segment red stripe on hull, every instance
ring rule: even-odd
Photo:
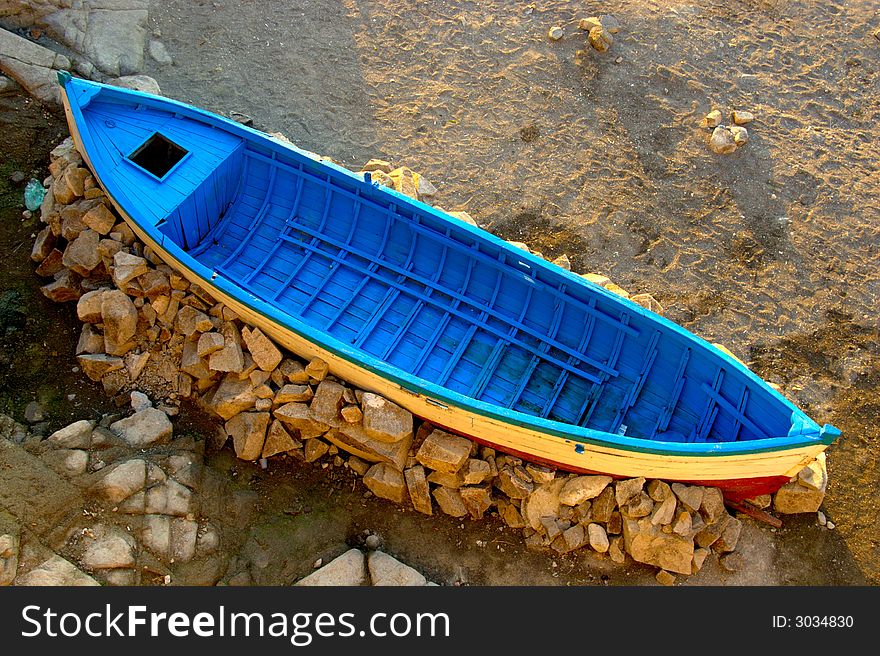
[[[771,494],[790,481],[786,476],[772,476],[718,480],[681,479],[667,479],[686,484],[710,487],[716,487],[722,490],[725,499],[736,502],[766,494]],[[483,445],[528,461],[574,473],[592,475],[598,474],[611,476],[617,479],[626,478],[619,475],[576,467],[536,456],[531,454],[500,446],[487,440],[470,435],[462,434],[466,438]],[[441,426],[437,427],[452,433],[457,432]]]

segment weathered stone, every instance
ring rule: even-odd
[[[719,538],[714,543],[712,546],[715,551],[719,553],[725,553],[734,551],[738,543],[742,529],[742,522],[735,517],[731,517],[724,523],[724,527]]]
[[[348,405],[343,407],[340,413],[341,417],[348,423],[357,424],[363,421],[363,414],[359,406],[355,405]]]
[[[471,450],[471,441],[435,428],[425,440],[416,454],[416,459],[423,465],[431,469],[448,473],[457,473],[467,461]]]
[[[692,570],[693,551],[694,547],[693,542],[675,535],[664,533],[647,518],[637,519],[623,518],[623,533],[626,550],[636,561],[657,566],[672,572],[689,575]]]
[[[428,483],[431,483],[457,489],[464,485],[464,477],[461,471],[451,474],[446,472],[434,471],[427,476]]]
[[[675,575],[665,570],[660,570],[655,577],[657,581],[660,585],[668,586],[672,586],[675,582],[676,578]]]
[[[620,30],[620,24],[618,20],[613,15],[609,14],[599,16],[600,24],[612,34],[617,34]]]
[[[69,425],[55,432],[48,437],[48,441],[57,447],[74,449],[85,448],[89,448],[91,439],[91,434],[96,422],[88,420],[80,420]]]
[[[802,485],[798,482],[790,482],[783,486],[775,493],[773,502],[775,511],[782,514],[816,513],[824,500],[825,493]]]
[[[189,305],[184,305],[178,312],[176,320],[176,327],[177,331],[189,337],[198,332],[203,333],[213,330],[213,325],[209,316]]]
[[[624,564],[626,561],[626,554],[624,550],[624,541],[622,537],[617,537],[610,540],[608,552],[612,561],[618,564]]]
[[[82,325],[82,330],[76,348],[76,354],[99,354],[103,352],[104,344],[104,336],[96,330],[91,324],[86,323]]]
[[[99,235],[91,229],[85,229],[72,241],[67,245],[62,258],[62,264],[83,277],[88,277],[91,273],[101,262],[101,257],[98,251]]]
[[[319,384],[309,405],[309,414],[311,418],[318,422],[329,425],[337,421],[339,415],[339,411],[343,403],[343,394],[344,390],[343,386],[336,382],[329,380],[323,380]]]
[[[687,509],[692,513],[696,512],[701,508],[703,497],[703,488],[698,486],[689,486],[679,483],[673,483],[671,487],[673,492]]]
[[[768,494],[757,496],[745,500],[749,503],[760,509],[764,509],[769,508],[772,503],[773,499],[772,495]]]
[[[650,294],[643,293],[631,296],[631,300],[652,312],[659,315],[662,315],[664,311],[663,305]]]
[[[479,227],[475,219],[468,212],[464,211],[451,211],[446,212],[451,216],[464,222],[475,227]]]
[[[557,41],[561,39],[564,35],[564,29],[560,26],[550,26],[548,33],[548,38],[552,41]]]
[[[125,356],[124,360],[125,364],[125,368],[128,372],[129,378],[134,383],[139,377],[151,356],[150,352],[144,352],[142,353],[130,353]]]
[[[210,354],[209,363],[209,368],[214,371],[241,373],[245,368],[245,361],[241,346],[241,337],[237,327],[231,322],[225,322],[221,331],[224,338],[224,344],[222,348]]]
[[[713,131],[709,141],[709,146],[712,151],[717,154],[728,154],[732,153],[736,150],[737,146],[734,140],[734,136],[728,128],[722,126],[718,126]]]
[[[723,121],[723,115],[721,111],[717,109],[714,109],[705,115],[704,122],[707,128],[715,128],[719,126]]]
[[[825,452],[821,452],[811,464],[801,469],[796,480],[799,484],[818,492],[825,493],[828,481],[826,457]]]
[[[472,519],[478,520],[482,518],[484,514],[492,505],[492,498],[488,487],[484,486],[464,486],[459,489],[459,493],[466,508]]]
[[[345,423],[327,433],[325,437],[338,447],[354,455],[371,462],[385,461],[391,463],[404,470],[412,441],[410,437],[395,443],[387,443],[376,440],[367,435],[359,425]]]
[[[563,487],[559,496],[560,502],[565,505],[571,506],[575,506],[580,504],[587,500],[592,499],[600,495],[607,487],[613,479],[609,476],[597,475],[595,476],[579,476],[568,480]]]
[[[381,462],[372,466],[363,478],[363,482],[369,490],[378,497],[388,499],[398,504],[403,503],[406,487],[403,474],[395,467],[386,462]]]
[[[645,517],[651,514],[654,504],[649,495],[643,491],[640,492],[624,506],[621,509],[621,513],[630,518],[638,518]]]
[[[274,398],[275,404],[280,405],[292,402],[302,402],[306,403],[310,401],[314,395],[311,387],[307,385],[297,385],[289,384],[283,386],[276,394]]]
[[[102,477],[94,488],[98,491],[112,503],[119,503],[144,488],[146,481],[146,461],[139,459],[131,459],[115,467]]]
[[[553,548],[561,553],[568,553],[581,547],[587,542],[586,532],[583,526],[576,524],[563,531],[559,537],[554,540]]]
[[[676,498],[670,491],[669,495],[661,502],[655,505],[651,514],[651,522],[655,525],[668,525],[674,520],[677,503]]]
[[[427,582],[425,577],[419,572],[379,550],[369,552],[368,565],[372,586],[424,586]]]
[[[725,508],[723,495],[720,489],[713,487],[706,487],[703,492],[703,496],[700,508],[700,512],[707,523],[710,524],[714,523],[726,512]]]
[[[503,466],[494,482],[495,486],[511,499],[525,499],[534,489],[533,483],[525,480],[516,475],[512,468]]]
[[[5,522],[0,521],[0,587],[11,585],[15,579],[17,574],[20,545],[20,536],[18,527],[12,524],[6,526]],[[0,515],[0,520],[4,519],[1,513]]]
[[[123,344],[132,339],[136,332],[138,315],[137,310],[129,297],[119,290],[107,290],[101,295],[101,312],[104,324],[104,334],[106,338],[117,344]]]
[[[39,231],[33,245],[31,253],[31,260],[38,263],[43,262],[54,249],[57,241],[56,237],[52,231],[50,226],[47,226]]]
[[[363,553],[357,549],[351,549],[295,584],[299,586],[358,586],[363,584],[367,577],[366,560]]]
[[[170,525],[170,557],[176,563],[190,562],[195,554],[197,540],[198,538],[198,523],[187,518],[179,517],[171,520]]]
[[[126,534],[120,530],[107,531],[107,532],[87,546],[82,558],[82,564],[91,569],[105,569],[128,568],[135,566],[134,541]]]
[[[597,52],[604,53],[613,45],[614,38],[610,32],[602,26],[590,28],[588,36],[589,43]]]
[[[723,569],[729,572],[736,572],[742,570],[745,565],[745,560],[741,553],[729,553],[719,558],[719,563]]]
[[[738,111],[734,110],[732,113],[732,119],[735,125],[744,125],[749,123],[755,120],[755,116],[752,112],[744,111]]]
[[[315,358],[304,368],[304,373],[310,378],[320,382],[326,377],[329,372],[329,365],[323,360],[319,358]],[[297,381],[290,379],[292,383]],[[299,381],[303,383],[308,381]]]
[[[266,412],[242,412],[229,419],[224,426],[227,434],[233,438],[233,444],[237,457],[243,460],[255,460],[261,456],[266,436],[266,432],[270,421],[270,415]]]
[[[514,505],[502,497],[502,498],[498,500],[498,506],[499,514],[504,522],[511,528],[518,529],[526,527],[526,524],[518,508]]]
[[[62,303],[76,300],[82,295],[81,278],[78,274],[66,268],[61,268],[54,276],[54,281],[40,288],[43,295],[54,302]],[[49,261],[48,257],[41,265],[41,267]],[[59,259],[58,265],[62,266]]]
[[[441,486],[433,490],[433,495],[441,510],[446,514],[455,517],[462,517],[468,514],[468,510],[464,503],[458,490]]]
[[[672,524],[672,532],[683,537],[692,537],[692,514],[686,510],[681,510],[675,518],[674,522]]]
[[[349,458],[347,462],[348,465],[352,471],[361,476],[365,475],[369,469],[371,465],[360,458],[352,455]]]
[[[467,485],[475,485],[488,480],[492,477],[491,465],[486,461],[477,459],[469,458],[465,466],[459,472],[463,477],[463,483]]]
[[[91,323],[100,323],[102,320],[102,299],[103,293],[107,290],[99,289],[98,290],[90,291],[82,295],[77,302],[77,315],[80,321]]]
[[[281,422],[276,419],[270,425],[262,451],[262,457],[266,458],[300,448],[303,446],[301,442],[292,438]]]
[[[118,251],[113,257],[113,280],[116,285],[121,288],[125,286],[128,282],[148,272],[149,268],[145,259],[141,257],[122,251]]]
[[[224,420],[229,420],[239,413],[254,407],[256,399],[250,380],[240,380],[233,374],[228,374],[222,381],[208,402],[209,408]],[[307,406],[305,412],[307,416]]]
[[[36,275],[44,278],[53,277],[58,273],[64,269],[62,262],[63,258],[63,253],[54,247],[46,257],[35,270]]]
[[[247,347],[258,367],[264,371],[271,371],[280,365],[282,358],[282,354],[272,341],[257,328],[250,330],[246,327],[242,332],[243,339]]]
[[[605,553],[609,550],[610,544],[605,528],[599,524],[595,523],[590,523],[587,527],[587,532],[590,545],[594,550],[600,553]]]
[[[393,169],[393,165],[390,163],[384,160],[372,158],[359,169],[363,172],[367,172],[380,171],[384,173],[390,173]]]
[[[304,454],[306,462],[315,462],[329,452],[329,445],[325,442],[317,438],[313,438],[306,441]]]
[[[310,412],[309,406],[304,403],[291,402],[275,409],[273,413],[275,417],[289,427],[297,430],[302,439],[307,439],[324,434],[329,428],[329,424],[315,420]]]
[[[740,147],[748,143],[749,139],[748,130],[744,127],[736,125],[729,127],[729,130],[737,147]]]
[[[694,550],[692,569],[692,573],[696,574],[702,567],[707,557],[710,553],[710,549],[698,548]]]
[[[370,437],[385,442],[396,442],[411,436],[413,431],[413,415],[399,406],[378,395],[368,392],[363,394],[362,400],[363,418],[363,428]]]
[[[421,465],[417,465],[404,471],[404,476],[406,484],[413,506],[417,511],[427,515],[432,515],[432,505],[429,488],[424,469]]]
[[[558,520],[558,518],[551,516],[545,516],[540,518],[539,526],[540,526],[539,532],[543,532],[546,536],[548,540],[553,541],[562,534],[562,529]]]
[[[721,517],[721,521],[711,524],[704,525],[694,536],[694,540],[697,545],[702,548],[707,548],[713,545],[721,536],[729,517],[725,514]]]
[[[107,235],[111,231],[117,220],[111,211],[103,204],[99,203],[83,214],[82,221],[84,225],[100,235]]]
[[[529,526],[536,530],[540,530],[542,517],[555,517],[559,516],[560,500],[560,493],[564,486],[566,481],[560,478],[537,488],[523,501],[520,509],[523,516]]]
[[[185,517],[190,511],[192,494],[189,489],[173,479],[168,479],[163,483],[146,490],[144,512],[148,514],[162,514]]]
[[[415,173],[410,169],[406,167],[399,167],[389,172],[388,175],[391,180],[395,190],[414,199],[418,199],[418,182]]]
[[[618,507],[623,508],[627,503],[641,492],[645,483],[645,477],[639,477],[615,482],[615,496]]]
[[[110,426],[111,431],[131,446],[139,448],[170,442],[173,430],[173,426],[165,413],[156,408],[148,408],[131,416],[113,423]]]
[[[145,515],[144,522],[141,531],[141,540],[145,547],[156,555],[165,560],[169,558],[171,539],[171,517],[164,515]]]

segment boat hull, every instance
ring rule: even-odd
[[[720,487],[730,499],[737,500],[771,492],[779,488],[827,447],[826,443],[819,442],[772,450],[731,454],[718,452],[661,453],[617,447],[610,443],[595,444],[539,431],[516,421],[506,421],[432,398],[380,375],[360,363],[341,356],[264,315],[242,299],[226,292],[196,271],[188,257],[181,257],[168,249],[137,221],[108,189],[85,149],[67,94],[63,93],[66,114],[70,130],[78,149],[119,213],[145,245],[149,246],[163,261],[178,270],[192,282],[203,287],[232,309],[247,323],[258,327],[282,346],[304,359],[319,358],[327,362],[332,373],[363,389],[378,393],[408,410],[421,419],[504,452],[572,472],[606,474],[619,478],[640,476]]]

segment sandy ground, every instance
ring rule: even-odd
[[[682,3],[462,2],[444,0],[406,5],[385,0],[318,0],[310,3],[168,0],[151,4],[151,25],[176,63],[149,69],[167,95],[223,113],[244,112],[262,129],[282,132],[300,145],[352,167],[379,156],[421,172],[440,188],[435,204],[469,211],[481,225],[506,238],[526,241],[549,257],[568,253],[576,270],[603,272],[632,292],[651,292],[667,309],[666,315],[709,340],[723,343],[820,421],[842,428],[844,438],[829,450],[831,481],[824,508],[838,529],[827,532],[810,517],[789,518],[779,533],[747,521],[741,546],[749,564],[745,571],[727,575],[712,561],[690,584],[880,584],[880,471],[880,390],[880,276],[880,176],[875,145],[880,141],[880,42],[871,35],[880,22],[870,2],[718,2],[709,8]],[[530,553],[497,520],[475,524],[402,512],[309,470],[292,467],[263,472],[219,454],[209,460],[221,471],[235,465],[261,494],[262,513],[240,544],[256,539],[272,557],[292,560],[291,573],[319,555],[331,555],[365,527],[379,532],[389,549],[439,582],[611,584],[653,582],[649,568],[618,568],[587,554],[562,558]],[[701,117],[713,107],[754,111],[749,144],[732,155],[716,156],[707,149]],[[591,51],[576,21],[598,13],[613,13],[623,25],[611,50],[603,56]],[[9,410],[22,407],[32,390],[8,377],[3,392]],[[30,235],[19,225],[4,241],[4,261],[25,270],[9,239]],[[25,312],[65,315],[33,297]],[[295,521],[284,510],[288,506],[318,508]],[[552,24],[565,27],[564,39],[551,43],[546,34]],[[28,363],[18,350],[11,358],[13,373]],[[46,165],[42,153],[31,164]]]

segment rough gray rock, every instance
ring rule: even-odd
[[[57,431],[49,436],[48,440],[54,445],[60,447],[73,449],[82,448],[88,448],[90,444],[91,434],[96,422],[89,420],[80,420],[69,425]]]
[[[371,581],[373,586],[424,586],[427,582],[426,578],[416,570],[381,551],[371,551],[368,557],[368,564]]]
[[[56,554],[51,557],[40,565],[23,575],[19,576],[15,582],[19,586],[96,586],[100,585],[95,579],[80,570],[67,560]]]
[[[173,426],[165,413],[155,408],[147,408],[127,418],[117,421],[110,425],[110,430],[131,446],[140,448],[169,442],[172,436]]]
[[[118,503],[144,488],[146,482],[146,464],[144,460],[138,459],[131,459],[111,469],[97,484],[95,488],[113,503]]]

